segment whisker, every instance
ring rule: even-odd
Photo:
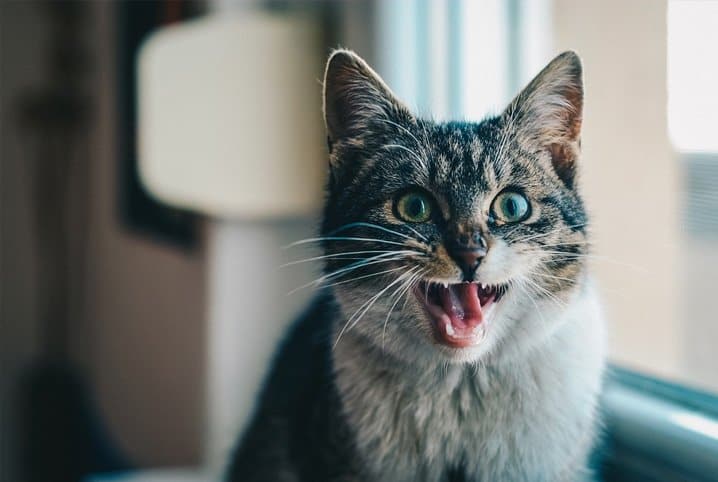
[[[589,245],[592,243],[591,242],[583,240],[581,241],[569,241],[560,243],[542,244],[541,247],[547,248],[563,246],[582,246]]]
[[[551,255],[550,258],[554,258],[577,259],[584,258],[592,260],[605,261],[637,270],[650,275],[650,270],[642,266],[629,263],[613,259],[604,255],[600,255],[583,253],[572,253],[560,251],[556,251],[540,250],[539,253],[543,253]]]
[[[402,130],[406,133],[416,142],[417,146],[418,147],[422,147],[422,145],[419,141],[409,129],[397,123],[387,119],[383,119],[379,118],[375,120],[377,120],[394,126]]]
[[[420,267],[416,266],[410,268],[404,273],[391,283],[385,288],[371,298],[368,305],[361,312],[357,318],[355,316],[359,310],[351,317],[349,321],[353,318],[356,318],[351,323],[348,329],[350,329],[355,326],[358,322],[374,304],[378,300],[381,295],[398,282],[402,281],[414,271]]]
[[[519,223],[517,226],[516,226],[502,237],[507,238],[509,237],[514,233],[520,229],[524,228],[525,226]]]
[[[425,162],[417,153],[410,149],[405,146],[397,144],[387,144],[380,147],[383,148],[396,148],[404,150],[410,153],[417,161],[420,164],[425,168],[427,167]]]
[[[530,273],[543,278],[547,278],[559,280],[566,281],[576,284],[578,281],[574,279],[559,277],[545,273],[537,271],[532,271]],[[616,289],[612,289],[605,286],[601,286],[600,290],[603,292],[608,292],[616,294],[625,300],[630,299],[621,291]]]
[[[389,310],[383,324],[382,335],[382,352],[385,348],[385,340],[386,328],[389,319],[395,307],[400,300],[402,296],[403,292],[399,294],[402,290],[411,286],[412,276],[406,282],[401,285],[390,295],[390,299],[394,297],[394,301]]]
[[[347,321],[338,335],[333,347],[335,349],[344,333],[355,325],[373,305],[379,297],[394,285],[402,281],[416,269],[420,267],[415,266],[404,273],[376,294],[362,304]]]
[[[545,318],[543,316],[542,310],[538,306],[538,305],[533,298],[532,294],[529,291],[526,285],[525,281],[525,277],[522,276],[520,280],[519,280],[521,284],[522,288],[527,294],[527,298],[531,301],[534,306],[539,317],[544,325],[546,324]]]
[[[380,275],[405,269],[405,266],[394,268],[360,276],[346,280],[339,281],[324,285],[324,287],[329,287],[338,285],[357,281],[363,279]]]
[[[385,227],[371,223],[363,222],[354,222],[342,226],[333,231],[329,233],[330,236],[338,233],[347,229],[358,226],[367,227],[381,230],[391,234],[397,235],[408,239],[412,239],[409,235],[395,231]],[[404,225],[422,239],[425,241],[429,241],[424,236],[414,229],[407,225]]]
[[[422,276],[430,269],[428,268],[424,269],[426,270],[421,271],[420,275],[416,277],[416,279],[412,282],[414,286],[415,285],[419,284],[421,281]],[[407,304],[409,300],[409,297],[406,297],[404,302],[402,306],[402,311],[405,309]]]
[[[565,281],[573,283],[577,283],[575,279],[561,277],[537,271],[532,271],[531,274],[542,277],[542,278],[558,280]]]
[[[576,257],[595,258],[599,256],[587,253],[573,253],[569,251],[562,251],[546,250],[540,249],[535,252],[538,254],[550,254],[563,255]]]
[[[392,241],[373,238],[353,237],[345,237],[328,236],[324,237],[309,238],[293,242],[281,248],[283,249],[288,249],[297,246],[310,243],[326,241],[351,241],[374,242],[395,245],[405,247],[406,244]]]
[[[347,272],[353,271],[363,267],[385,262],[398,261],[407,257],[407,255],[403,255],[390,258],[383,258],[384,255],[377,255],[379,256],[369,258],[342,268],[333,272],[325,274],[312,281],[292,290],[289,294],[291,294],[301,289],[314,285],[320,285],[325,281],[338,277]],[[383,257],[380,259],[376,258]]]
[[[556,256],[562,256],[567,258],[582,259],[582,258],[589,259],[600,259],[605,258],[604,256],[587,253],[574,253],[566,251],[540,250],[537,250],[536,253],[539,257],[543,254],[549,255],[549,257]]]
[[[557,307],[562,308],[566,307],[565,303],[557,299],[552,293],[529,278],[524,276],[522,278],[525,282],[529,284],[536,290],[536,294],[543,294],[549,299],[555,303]]]
[[[559,233],[562,231],[569,229],[587,226],[587,223],[582,223],[580,224],[570,225],[549,231],[549,232],[530,235],[514,240],[512,240],[513,243],[524,242],[526,241]]]
[[[359,280],[374,277],[393,272],[399,271],[404,269],[404,266],[394,268],[364,275],[340,281],[324,284],[319,283],[317,286],[321,286],[323,288],[327,288],[339,285],[358,281]],[[311,286],[312,284],[316,284],[316,280],[301,286],[293,289],[287,293],[287,296],[291,295],[296,292],[304,288]]]
[[[421,239],[427,243],[430,243],[429,239],[427,238],[416,230],[410,226],[406,225],[404,226],[414,233]]]
[[[382,332],[382,352],[385,348],[385,340],[386,328],[391,315],[394,309],[397,304],[407,293],[413,286],[415,281],[419,279],[422,274],[426,272],[426,269],[420,270],[410,277],[407,282],[400,286],[392,295],[396,297],[395,301],[390,308],[384,322]],[[397,294],[402,289],[401,293]]]
[[[363,251],[354,251],[322,255],[289,262],[279,266],[283,268],[294,265],[318,260],[331,258],[342,259],[367,259],[365,258],[340,258],[343,256],[377,253],[389,253],[396,254],[409,253],[424,254],[418,251],[412,250],[367,250]]]

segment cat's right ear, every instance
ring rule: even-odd
[[[395,96],[376,72],[359,56],[349,50],[335,50],[327,62],[324,79],[323,109],[330,151],[336,142],[345,141],[357,147],[361,146],[373,120],[385,119],[394,122],[406,122],[413,118],[409,111]]]
[[[503,114],[508,124],[514,123],[524,136],[544,148],[550,155],[555,172],[569,188],[574,186],[580,149],[580,141],[584,95],[582,65],[579,55],[572,51],[568,51],[559,55],[546,66],[512,102]]]

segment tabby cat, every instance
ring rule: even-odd
[[[324,82],[324,112],[328,137],[330,168],[321,237],[325,266],[320,295],[294,326],[279,353],[250,424],[238,446],[227,475],[230,481],[302,482],[575,481],[588,477],[587,458],[596,434],[597,402],[604,362],[603,321],[587,265],[588,242],[587,217],[577,181],[583,104],[582,64],[574,52],[561,53],[498,115],[477,123],[432,121],[415,116],[360,57],[350,51],[338,50],[328,60]]]

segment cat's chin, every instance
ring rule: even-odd
[[[428,281],[422,281],[414,290],[414,294],[424,309],[429,318],[435,342],[442,346],[447,348],[451,358],[464,358],[467,354],[463,351],[472,352],[485,340],[496,307],[508,289],[506,285],[486,285],[474,282],[454,283],[439,283]]]

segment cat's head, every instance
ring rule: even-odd
[[[322,232],[326,266],[325,282],[334,290],[343,314],[336,336],[360,336],[394,356],[410,361],[429,358],[455,362],[478,361],[491,354],[521,351],[547,336],[556,326],[558,315],[580,288],[584,276],[587,220],[583,204],[576,187],[583,99],[581,59],[571,51],[557,56],[511,103],[501,115],[476,123],[438,123],[416,117],[361,58],[349,51],[335,51],[327,63],[324,85],[324,109],[330,155],[330,177]]]

